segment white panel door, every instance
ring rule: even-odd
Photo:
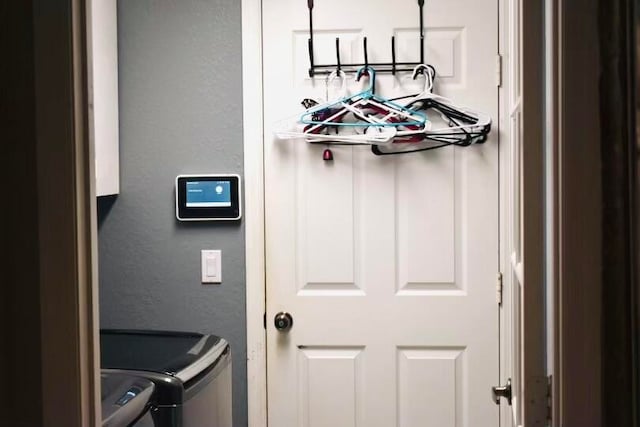
[[[490,400],[490,387],[498,382],[498,309],[495,292],[498,255],[498,145],[495,131],[484,145],[377,158],[367,147],[333,146],[334,161],[322,161],[322,147],[299,140],[278,141],[272,135],[275,123],[299,110],[302,98],[325,98],[325,77],[308,78],[308,12],[306,0],[263,0],[267,313],[268,404],[270,427],[353,427],[496,427],[500,421],[498,407]],[[438,69],[437,92],[490,114],[498,123],[498,93],[495,70],[498,37],[497,0],[429,0],[425,1],[426,59]],[[340,37],[342,63],[363,62],[362,37],[368,37],[369,62],[390,62],[390,39],[396,35],[397,61],[416,61],[419,57],[419,20],[417,0],[314,1],[315,54],[317,63],[335,62],[335,37]],[[414,93],[422,88],[422,81],[412,81],[410,75],[378,75],[376,92],[386,97]],[[272,319],[279,311],[290,312],[295,322],[288,334],[275,330]],[[351,81],[352,94],[362,86]]]

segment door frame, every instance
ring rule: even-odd
[[[23,234],[37,250],[37,257],[28,261],[39,275],[37,282],[25,285],[38,287],[39,298],[9,300],[15,309],[30,313],[39,311],[39,319],[35,334],[27,339],[38,341],[16,351],[30,352],[39,349],[40,366],[30,368],[33,372],[26,377],[38,376],[39,388],[31,390],[33,411],[40,415],[44,427],[63,425],[71,427],[97,426],[101,424],[99,343],[98,332],[97,231],[93,136],[90,123],[89,90],[87,71],[90,56],[86,23],[88,0],[37,0],[32,2],[31,21],[18,23],[29,25],[32,45],[20,55],[33,57],[33,68],[25,72],[34,76],[27,86],[16,89],[25,97],[33,97],[34,111],[18,110],[27,123],[34,123],[33,131],[20,134],[20,142],[34,151],[35,155],[30,165],[36,176],[36,189],[33,194],[36,223],[3,224],[15,228],[28,227],[35,232]],[[9,19],[23,20],[25,16],[9,8]],[[17,335],[25,332],[8,325],[8,332]],[[9,276],[13,286],[21,285],[20,278]],[[8,413],[9,419],[20,419],[21,414]],[[7,346],[19,344],[9,335]],[[21,61],[16,61],[15,67],[22,67]]]
[[[519,346],[514,348],[508,336],[504,344],[506,363],[510,367],[517,363],[516,374],[521,377],[514,383],[522,388],[518,390],[521,420],[524,426],[544,426],[547,419],[547,379],[545,357],[547,327],[545,313],[545,221],[545,123],[545,11],[544,2],[537,0],[516,0],[519,4],[519,14],[513,17],[511,13],[504,19],[513,18],[514,22],[509,22],[506,38],[512,43],[518,44],[518,63],[507,61],[515,73],[508,73],[520,82],[519,93],[516,81],[509,81],[505,108],[511,109],[510,101],[515,93],[519,95],[518,103],[521,116],[520,157],[519,177],[512,176],[513,168],[504,167],[504,186],[509,189],[519,184],[520,216],[514,220],[520,221],[520,260],[512,259],[511,236],[505,233],[503,240],[507,252],[502,253],[504,273],[513,271],[521,286],[518,320],[514,316],[513,304],[507,307],[505,319],[508,328],[519,328]],[[510,215],[511,191],[505,191],[503,225],[507,230],[514,219]],[[503,119],[510,123],[510,110]],[[510,153],[512,144],[508,143],[504,149]],[[504,300],[509,303],[515,302],[510,295]],[[505,274],[508,282],[513,274]],[[515,283],[506,283],[511,290]],[[515,349],[515,354],[510,354],[509,349]],[[516,34],[514,28],[519,28],[520,34]],[[508,156],[504,162],[510,163]],[[513,421],[510,415],[506,420]]]
[[[266,295],[264,175],[263,92],[262,36],[262,0],[242,0],[242,64],[243,86],[243,125],[245,229],[247,345],[247,365],[248,425],[254,427],[267,427],[267,381],[266,334]]]
[[[34,2],[34,35],[36,74],[36,123],[37,140],[40,265],[41,343],[43,410],[43,426],[65,425],[72,426],[101,425],[99,333],[97,258],[97,222],[93,131],[90,121],[88,70],[90,56],[86,21],[90,4],[85,0],[67,0],[59,1],[39,0]]]
[[[522,60],[524,141],[523,149],[528,151],[526,167],[532,163],[539,165],[523,173],[523,199],[537,213],[524,220],[525,245],[533,243],[528,252],[534,254],[539,271],[533,271],[537,287],[525,286],[524,303],[524,344],[522,348],[526,392],[532,397],[523,408],[525,426],[546,425],[548,415],[552,427],[569,425],[602,426],[602,382],[601,297],[603,282],[601,275],[602,251],[601,216],[600,138],[599,55],[598,0],[577,1],[573,0],[522,0],[523,15],[531,19],[523,20]],[[536,206],[546,206],[543,216]]]
[[[500,248],[500,267],[503,293],[500,321],[500,381],[503,385],[510,376],[515,363],[520,379],[513,382],[516,388],[522,383],[523,389],[515,392],[523,426],[543,426],[547,418],[546,334],[548,330],[545,314],[545,271],[545,229],[548,225],[544,207],[546,194],[545,181],[545,109],[546,100],[544,67],[546,50],[545,39],[546,23],[544,2],[537,0],[500,0],[500,53],[504,59],[502,66],[503,81],[500,90]],[[520,152],[523,160],[519,168],[520,177],[513,177],[511,131],[511,117],[512,109],[521,111],[521,133]],[[520,197],[520,261],[512,259],[512,197],[514,185],[519,185]],[[513,294],[513,273],[523,285],[521,289],[521,301],[519,305],[519,318],[515,318]],[[501,402],[501,418],[505,426],[513,426],[512,407]],[[513,328],[518,328],[519,346],[513,347]],[[514,97],[518,94],[518,78],[520,83],[519,98]]]
[[[62,84],[52,71],[61,67],[72,72],[62,74],[70,89],[60,105],[41,103],[39,112],[60,119],[54,120],[39,125],[39,135],[48,141],[39,148],[38,179],[57,186],[55,196],[40,193],[39,202],[48,208],[39,212],[39,228],[46,242],[40,247],[41,269],[50,273],[41,278],[43,409],[45,420],[66,420],[68,426],[97,425],[99,414],[99,372],[97,340],[98,298],[96,274],[95,179],[93,175],[92,139],[88,127],[86,96],[86,71],[85,29],[82,18],[86,5],[85,0],[68,0],[54,13],[35,15],[36,40],[62,34],[72,35],[59,45],[60,54],[41,51],[36,71],[45,71],[37,89],[41,99],[55,100],[46,91]],[[583,89],[598,87],[598,50],[597,1],[549,0],[552,11],[551,93],[548,106],[553,108],[546,125],[550,130],[553,160],[550,172],[553,204],[550,244],[557,255],[548,289],[555,298],[551,324],[545,325],[543,317],[538,323],[553,344],[553,425],[601,426],[600,305],[601,279],[599,275],[601,242],[600,226],[601,190],[596,171],[600,160],[599,141],[598,92]],[[247,282],[247,349],[249,426],[266,427],[266,343],[263,319],[265,302],[262,81],[262,0],[242,0],[243,92],[245,175]],[[544,41],[535,30],[525,45],[539,53]],[[69,228],[53,222],[53,211],[74,220]],[[539,0],[524,0],[525,7],[543,8]],[[569,131],[564,124],[573,120],[582,124]],[[576,342],[594,351],[586,358]],[[592,193],[581,192],[585,181],[591,184]],[[73,345],[61,346],[59,338],[68,339]],[[57,406],[59,396],[64,395],[66,404]],[[36,6],[45,7],[49,2],[37,1]],[[545,170],[531,171],[543,177]],[[535,300],[531,308],[541,309]],[[58,377],[61,372],[74,373]],[[579,150],[582,156],[571,156]]]
[[[550,0],[554,39],[552,45],[554,87],[550,102],[552,110],[552,154],[554,158],[552,170],[554,205],[552,211],[554,226],[552,244],[557,255],[552,291],[556,302],[552,315],[553,323],[548,329],[554,345],[553,354],[552,400],[553,426],[580,425],[585,427],[602,425],[602,317],[601,298],[603,279],[601,275],[602,255],[602,195],[600,167],[601,162],[600,103],[599,87],[600,71],[599,28],[598,22],[600,1],[596,0]]]

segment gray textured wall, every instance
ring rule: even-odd
[[[99,199],[99,259],[101,328],[146,328],[211,332],[230,340],[233,353],[234,399],[234,426],[247,426],[244,226],[240,223],[180,223],[176,221],[174,206],[174,178],[181,173],[242,172],[243,158],[242,143],[241,19],[240,0],[119,0],[118,7],[121,190],[119,196]],[[221,249],[223,284],[219,285],[200,285],[200,249]]]

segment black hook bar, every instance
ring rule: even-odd
[[[307,0],[307,2],[309,13],[309,32],[308,47],[310,62],[309,77],[313,77],[315,70],[314,58],[313,39],[314,32],[313,31],[313,13],[312,13],[314,5],[314,0]]]
[[[425,37],[424,32],[424,21],[423,12],[424,4],[424,0],[418,0],[420,19],[420,62],[421,64],[425,64],[424,46],[424,41]]]
[[[391,39],[392,60],[392,71],[391,69],[392,75],[396,76],[395,75],[396,73],[396,60],[395,41],[395,36],[392,36]]]
[[[313,42],[312,38],[308,38],[308,47],[310,64],[309,73],[309,77],[314,77],[315,68],[313,50]]]
[[[337,68],[339,70],[349,72],[358,71],[362,66],[369,67],[374,67],[378,72],[395,74],[399,72],[410,72],[418,65],[425,64],[425,39],[424,18],[423,13],[425,0],[417,0],[420,14],[420,62],[398,62],[396,57],[395,44],[395,37],[392,36],[392,63],[369,63],[368,56],[367,41],[367,37],[363,37],[364,57],[364,64],[350,63],[342,63],[340,59],[339,40],[336,40],[336,50],[337,64],[316,64],[314,56],[314,41],[313,16],[314,0],[307,0],[307,4],[309,12],[309,30],[308,49],[310,66],[309,71],[309,76],[313,77],[316,75],[327,75]]]
[[[367,67],[368,67],[368,55],[367,42],[367,38],[366,35],[363,39],[364,57],[364,66]]]

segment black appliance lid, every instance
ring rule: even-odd
[[[207,335],[196,333],[138,330],[116,330],[102,329],[101,334],[101,368],[106,369],[119,369],[157,372],[179,377],[184,383],[216,361],[228,345],[225,340],[213,335]]]

